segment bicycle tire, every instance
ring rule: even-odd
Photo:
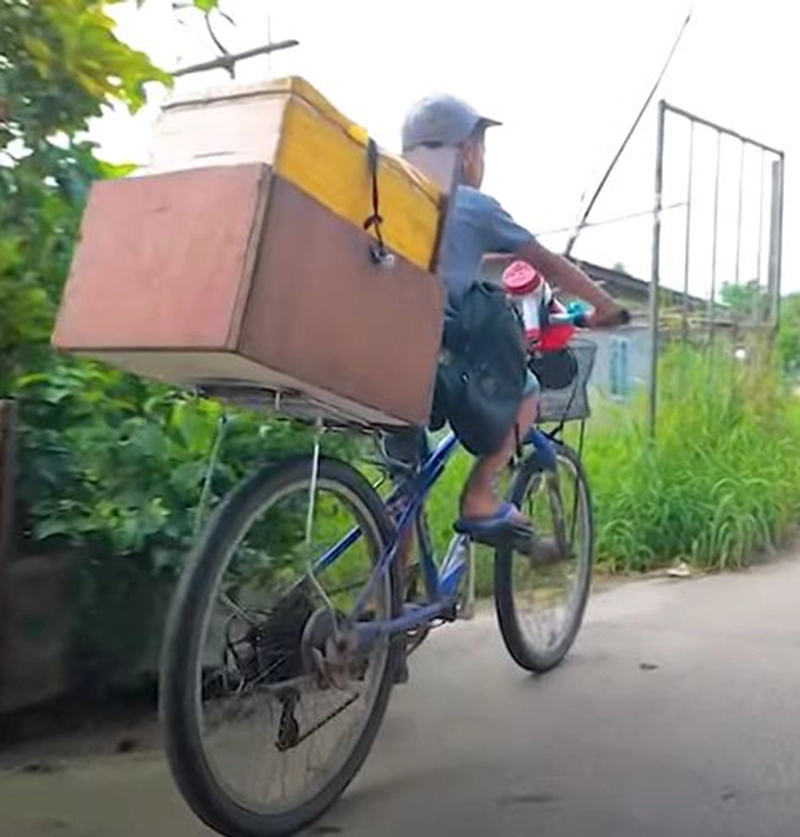
[[[227,544],[236,537],[258,509],[264,507],[274,493],[311,476],[312,461],[306,456],[263,468],[239,485],[218,508],[189,559],[175,593],[166,626],[161,665],[160,710],[168,761],[179,791],[195,814],[209,827],[229,837],[282,837],[293,834],[315,821],[338,799],[362,766],[375,739],[387,707],[403,637],[390,639],[385,665],[370,714],[340,771],[313,797],[297,808],[266,815],[241,806],[215,779],[201,741],[196,691],[203,622],[214,592],[220,566],[228,554]],[[391,524],[378,494],[358,471],[342,461],[321,458],[319,465],[319,479],[339,484],[356,496],[372,519],[380,539],[380,554],[385,548],[391,533]],[[400,615],[402,605],[396,564],[391,564],[389,602],[393,616]]]
[[[513,549],[505,548],[496,550],[494,567],[496,612],[501,633],[506,647],[514,661],[525,670],[538,674],[544,674],[559,665],[572,647],[581,626],[591,586],[592,567],[594,556],[594,528],[591,495],[587,479],[579,456],[568,446],[554,442],[556,457],[568,460],[575,470],[581,506],[585,512],[586,536],[588,543],[588,564],[586,572],[582,574],[575,611],[567,631],[555,647],[547,653],[542,653],[533,648],[527,641],[520,623],[514,599],[513,570]],[[542,469],[537,454],[533,453],[522,463],[513,480],[508,493],[508,499],[520,508],[534,478]]]

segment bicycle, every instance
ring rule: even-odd
[[[459,445],[451,433],[430,449],[417,467],[402,466],[403,477],[384,499],[375,485],[351,464],[322,456],[318,435],[312,457],[296,457],[261,469],[234,490],[216,511],[192,555],[177,588],[167,625],[162,663],[161,706],[168,759],[178,787],[193,811],[210,827],[231,837],[275,837],[295,833],[318,818],[342,793],[365,761],[383,719],[403,653],[419,646],[433,627],[475,614],[475,545],[464,535],[454,535],[442,561],[437,565],[424,504]],[[574,342],[556,365],[552,355],[538,357],[545,416],[558,425],[553,430],[531,429],[512,465],[507,498],[526,511],[542,541],[558,547],[517,552],[510,546],[495,549],[494,594],[500,630],[512,658],[525,670],[542,674],[562,662],[579,631],[590,588],[593,551],[592,501],[580,457],[588,408],[586,388],[594,357],[594,344]],[[409,602],[396,559],[400,539],[415,530],[424,598]],[[561,616],[543,636],[529,630],[519,596],[527,576],[539,570],[546,580],[532,591],[542,596],[534,610]],[[564,443],[562,433],[566,418],[581,419],[578,452]],[[563,608],[557,607],[560,580],[569,590]],[[299,545],[289,539],[295,526],[302,533]],[[397,463],[382,461],[382,469],[397,472]],[[578,315],[569,314],[561,322],[580,323]],[[332,744],[331,756],[321,756],[324,743]],[[270,735],[253,733],[269,723]]]

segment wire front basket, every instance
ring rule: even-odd
[[[541,391],[539,414],[539,423],[559,423],[587,419],[591,413],[588,392],[588,386],[595,361],[597,345],[590,340],[578,338],[574,340],[562,351],[533,354],[529,361],[529,367],[539,380]]]

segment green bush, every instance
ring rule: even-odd
[[[21,419],[20,478],[19,489],[24,530],[23,544],[30,549],[77,547],[93,553],[144,556],[157,569],[177,567],[193,537],[207,465],[224,412],[226,418],[224,442],[211,485],[211,506],[254,468],[275,457],[311,450],[311,429],[290,421],[238,410],[225,410],[220,403],[147,382],[94,363],[59,360],[41,372],[21,378],[17,392]],[[355,441],[340,435],[326,435],[323,446],[327,452],[348,458],[353,453]]]

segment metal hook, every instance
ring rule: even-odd
[[[228,422],[228,418],[227,414],[223,412],[218,421],[218,427],[216,436],[210,453],[205,475],[204,476],[201,494],[196,513],[194,528],[195,537],[199,534],[202,524],[204,513],[209,501],[212,479],[219,457],[226,427]]]
[[[370,247],[370,255],[375,265],[381,268],[388,269],[394,268],[396,261],[394,254],[390,252],[380,245]]]

